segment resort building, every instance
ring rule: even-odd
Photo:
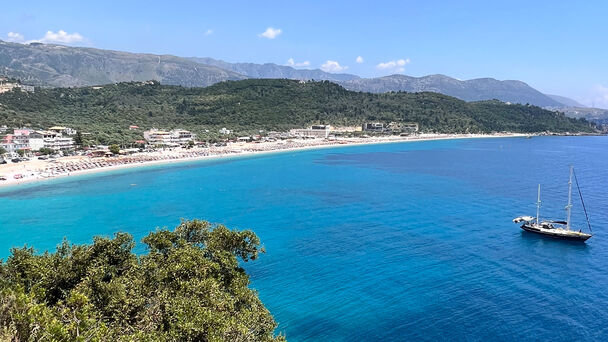
[[[74,145],[73,139],[55,131],[36,131],[26,128],[22,128],[20,129],[14,129],[13,134],[8,134],[2,139],[1,146],[9,152],[15,152],[19,150],[32,151],[37,151],[44,147],[52,149],[56,151],[63,151],[73,149]]]
[[[331,131],[331,125],[314,125],[310,127],[305,129],[293,129],[289,131],[292,136],[304,138],[328,138],[329,134]]]
[[[173,146],[179,146],[187,144],[190,141],[195,141],[196,135],[189,131],[181,129],[177,129],[170,131],[163,131],[152,129],[144,132],[144,137],[147,142],[152,145]]]
[[[401,131],[405,133],[415,133],[419,131],[419,127],[418,123],[405,123],[401,124]]]
[[[34,92],[34,86],[24,85],[17,83],[9,82],[8,83],[6,79],[0,79],[0,93],[4,93],[10,91],[14,89],[18,89],[27,92]]]
[[[143,133],[145,139],[149,144],[156,145],[163,145],[170,146],[172,145],[170,132],[166,131],[162,131],[153,129]]]
[[[171,130],[173,142],[174,141],[181,145],[184,145],[191,141],[195,141],[197,136],[193,133],[189,131],[181,129],[177,129],[172,131]]]
[[[14,130],[13,139],[14,149],[17,150],[30,150],[29,140],[30,130],[26,129],[16,129]]]
[[[268,131],[267,138],[270,139],[287,139],[290,137],[289,134],[290,133],[284,132],[270,131],[269,133]]]
[[[403,133],[408,134],[418,132],[419,126],[417,123],[402,123],[392,122],[387,124],[375,122],[373,123],[366,123],[362,125],[362,131],[367,132],[386,133],[399,134]]]
[[[55,151],[63,151],[73,149],[74,145],[73,138],[69,137],[65,137],[60,133],[48,131],[49,132],[39,132],[43,137],[44,147],[49,148]]]
[[[9,153],[11,153],[15,151],[15,150],[13,142],[13,135],[11,134],[4,136],[0,142],[0,147],[1,147]]]
[[[30,150],[29,139],[30,131],[27,129],[15,129],[13,134],[9,134],[2,138],[2,140],[0,144],[6,151],[10,153],[15,152],[19,150]]]
[[[54,132],[69,135],[74,135],[78,132],[76,130],[69,127],[55,126],[50,128],[47,130]]]
[[[21,90],[28,92],[33,92],[35,91],[35,87],[30,85],[23,85],[21,84],[17,87],[21,88]]]
[[[44,140],[43,135],[37,132],[31,132],[29,136],[29,147],[31,151],[37,151],[44,147]]]
[[[362,130],[365,132],[376,132],[380,133],[384,132],[386,128],[385,124],[377,122],[373,123],[364,123],[362,126]]]
[[[220,135],[221,134],[227,135],[232,133],[232,131],[227,129],[225,127],[219,130]]]

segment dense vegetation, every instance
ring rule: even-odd
[[[161,85],[156,82],[115,84],[101,87],[38,89],[34,94],[17,91],[0,94],[0,125],[17,126],[50,126],[59,124],[71,126],[79,130],[92,133],[92,137],[102,143],[128,143],[141,137],[141,132],[127,130],[130,124],[145,128],[172,128],[181,127],[195,131],[203,138],[217,133],[217,128],[226,127],[240,133],[252,133],[261,130],[283,130],[318,123],[327,123],[337,125],[359,125],[365,121],[400,122],[418,122],[421,130],[450,133],[470,133],[500,131],[525,132],[589,132],[594,130],[587,121],[567,118],[562,114],[527,105],[510,105],[497,101],[467,102],[436,93],[390,93],[374,94],[348,91],[338,85],[326,81],[305,83],[291,80],[253,79],[249,80],[222,82],[206,88],[189,88]]]
[[[71,245],[64,241],[54,253],[35,254],[32,248],[14,248],[9,258],[0,265],[0,340],[21,341],[279,341],[285,338],[272,335],[277,324],[258,298],[256,292],[248,288],[249,278],[239,264],[239,259],[245,262],[256,258],[261,251],[257,236],[251,231],[232,231],[221,225],[213,227],[207,221],[183,221],[173,232],[162,228],[143,238],[149,253],[137,256],[133,253],[134,241],[130,235],[118,232],[113,239],[97,237],[92,245]]]

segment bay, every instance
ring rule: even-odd
[[[199,218],[241,229],[252,229],[259,235],[267,251],[260,259],[245,265],[260,296],[290,341],[416,340],[608,340],[608,300],[606,264],[608,260],[608,137],[535,137],[449,140],[345,147],[159,166],[67,178],[0,190],[0,255],[7,257],[12,246],[32,245],[39,251],[53,249],[64,237],[75,243],[90,243],[94,235],[111,235],[117,231],[128,231],[138,240],[157,227],[175,227],[181,218]],[[595,235],[585,244],[546,239],[523,232],[511,220],[516,216],[534,214],[537,183],[543,186],[541,217],[563,218],[567,195],[568,165],[574,164]],[[577,229],[587,226],[580,203],[575,201],[573,221]],[[137,252],[145,251],[140,243]]]

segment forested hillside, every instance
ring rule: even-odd
[[[129,124],[145,128],[186,128],[205,136],[205,130],[216,134],[218,128],[227,127],[239,133],[252,133],[261,130],[285,130],[317,123],[326,123],[336,125],[358,125],[366,121],[399,122],[417,122],[424,132],[469,133],[500,131],[525,132],[590,132],[594,130],[587,121],[567,118],[563,114],[525,105],[508,105],[498,101],[468,102],[436,93],[392,93],[374,94],[349,91],[331,82],[301,82],[291,80],[251,79],[224,82],[205,88],[191,88],[161,85],[157,82],[123,83],[98,87],[38,89],[33,94],[16,91],[0,94],[0,125],[46,127],[59,124],[70,126],[89,133],[101,143],[126,142],[141,136],[141,132],[128,131]]]

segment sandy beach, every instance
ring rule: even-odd
[[[4,164],[0,165],[0,175],[7,180],[0,180],[0,187],[12,186],[51,179],[112,170],[188,161],[220,158],[232,156],[241,156],[288,151],[293,151],[355,145],[406,142],[451,139],[504,137],[517,137],[526,136],[522,134],[494,134],[490,135],[478,134],[421,134],[413,136],[396,136],[357,138],[339,138],[330,140],[322,139],[293,139],[268,142],[236,143],[229,143],[227,146],[185,149],[180,148],[150,152],[141,152],[126,156],[108,157],[71,156],[45,160],[32,159],[24,162]]]

